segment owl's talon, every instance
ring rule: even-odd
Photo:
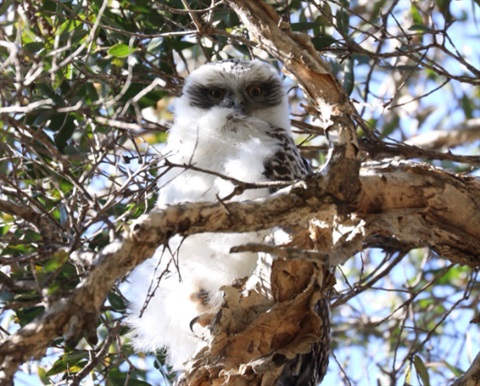
[[[212,321],[215,315],[216,314],[210,313],[205,313],[199,315],[192,319],[189,325],[191,332],[194,332],[193,328],[195,324],[199,323],[201,327],[205,327],[211,324]]]

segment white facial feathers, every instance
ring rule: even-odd
[[[205,118],[211,114],[216,116],[222,112],[226,116],[233,111],[260,119],[274,126],[284,128],[288,133],[290,129],[288,102],[284,87],[278,74],[272,66],[257,60],[249,62],[241,61],[226,61],[207,64],[192,72],[186,80],[181,97],[175,102],[176,122],[181,123],[185,119],[191,122],[198,118]],[[215,92],[219,93],[217,99]]]

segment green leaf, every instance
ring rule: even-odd
[[[64,251],[60,250],[52,256],[52,258],[48,260],[48,261],[43,267],[43,271],[49,273],[47,272],[52,272],[56,270],[62,266],[68,259],[68,254]]]
[[[344,71],[345,71],[343,86],[348,95],[352,95],[351,94],[354,88],[355,79],[354,74],[354,60],[351,59],[347,61]]]
[[[345,36],[349,35],[348,34],[349,28],[349,13],[342,9],[338,9],[340,10],[337,10],[336,15],[337,26],[339,30]]]
[[[353,54],[352,56],[356,63],[360,65],[365,64],[369,65],[371,59],[369,55],[363,54]]]
[[[386,4],[387,0],[378,0],[374,2],[374,4],[373,11],[371,17],[372,17],[372,21],[377,19],[380,15],[383,8],[384,10],[385,2]]]
[[[312,44],[313,44],[316,50],[322,50],[327,48],[333,44],[336,40],[333,37],[329,36],[323,36],[319,37],[315,37],[311,39]]]
[[[43,42],[31,42],[26,44],[25,44],[23,48],[27,51],[31,53],[36,53],[44,49],[45,45]]]
[[[451,0],[436,0],[437,6],[440,11],[443,15],[445,19],[446,22],[449,23],[451,22],[453,18],[451,13],[450,10],[450,6]]]
[[[18,319],[18,322],[20,325],[22,327],[29,323],[34,319],[42,314],[45,310],[46,309],[42,306],[38,306],[40,307],[23,308],[16,311],[16,315]]]
[[[51,385],[51,384],[49,377],[45,374],[47,374],[47,372],[43,367],[39,366],[37,370],[37,374],[44,385]]]
[[[422,359],[417,355],[415,355],[414,360],[414,365],[416,370],[422,381],[423,385],[424,386],[430,386],[429,375],[426,367]]]
[[[422,24],[414,24],[408,28],[408,30],[413,31],[431,32],[434,32],[431,28]]]
[[[414,25],[423,25],[423,20],[419,10],[417,6],[412,2],[410,10],[411,12],[412,20]]]
[[[160,51],[159,47],[160,48],[164,41],[164,39],[162,38],[152,38],[147,46],[147,52],[151,52],[150,53],[157,51]]]
[[[176,40],[172,42],[171,41],[170,46],[177,51],[181,51],[183,50],[192,48],[195,44],[191,42],[188,42]]]
[[[126,309],[126,305],[122,297],[121,297],[117,294],[113,292],[110,292],[107,297],[109,302],[114,310],[118,312],[124,312]]]
[[[304,31],[315,28],[317,25],[316,23],[312,22],[300,22],[298,23],[291,23],[291,27],[292,31]]]
[[[328,2],[323,2],[321,6],[320,16],[317,16],[315,20],[316,25],[319,26],[325,27],[329,27],[333,26],[332,16],[333,16],[332,10],[331,7]]]
[[[124,66],[126,59],[124,58],[117,57],[113,57],[111,61],[111,62],[114,67],[122,68]]]
[[[13,2],[13,0],[7,0],[2,3],[4,4],[0,4],[0,15],[5,15],[7,10]]]
[[[46,11],[51,12],[55,12],[56,10],[56,5],[54,1],[50,0],[47,0],[43,1],[43,10]]]
[[[108,54],[118,58],[124,58],[129,56],[134,53],[136,49],[125,44],[119,43],[109,48],[108,53]]]
[[[84,27],[83,26],[83,25],[80,21],[72,20],[67,20],[59,26],[55,32],[55,36],[59,36],[66,33],[73,31],[75,29]]]
[[[85,359],[88,358],[88,353],[85,351],[75,351],[65,355],[58,359],[48,371],[45,375],[49,377],[58,374],[65,372],[68,369],[70,373],[75,373],[81,370],[81,369],[86,362]],[[85,363],[80,364],[84,361]]]
[[[410,361],[406,367],[405,372],[405,381],[404,386],[411,386],[411,382],[412,370],[411,362]]]
[[[465,116],[466,119],[470,119],[473,118],[474,109],[475,109],[473,101],[475,101],[473,99],[464,93],[462,96],[461,101],[461,106],[464,112]]]
[[[139,105],[143,108],[156,106],[157,102],[165,96],[167,95],[165,91],[161,90],[155,90],[150,92],[145,95],[138,101]],[[145,85],[140,83],[132,83],[121,99],[122,102],[126,102],[130,99],[134,97],[144,89]]]
[[[444,360],[443,362],[448,369],[453,373],[455,377],[459,377],[464,374],[464,371],[461,369],[448,363],[448,362]]]
[[[133,379],[129,376],[118,376],[112,377],[114,376],[109,376],[109,380],[113,385],[117,386],[122,386],[127,384],[130,386],[151,386],[151,384],[147,382],[141,380]]]
[[[55,134],[54,139],[55,143],[59,150],[63,152],[63,149],[66,145],[68,140],[70,139],[74,132],[76,127],[74,120],[73,114],[68,114],[65,119],[61,122],[61,126],[56,128],[59,131]]]

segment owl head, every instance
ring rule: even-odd
[[[258,60],[249,61],[235,60],[227,60],[205,64],[194,71],[186,78],[181,97],[177,101],[175,107],[175,114],[177,118],[181,115],[184,120],[187,114],[192,122],[209,114],[219,117],[231,113],[260,119],[274,126],[289,130],[289,116],[287,96],[280,76],[273,66]]]

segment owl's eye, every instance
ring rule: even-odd
[[[208,90],[208,95],[214,99],[222,99],[225,95],[225,90],[220,88],[212,88]]]
[[[253,98],[255,98],[261,96],[263,93],[263,89],[261,86],[255,85],[250,85],[252,86],[248,86],[246,90],[249,96]]]

